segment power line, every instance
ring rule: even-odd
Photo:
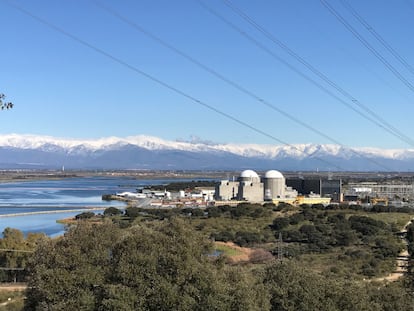
[[[277,257],[278,261],[282,262],[284,258],[284,245],[283,241],[282,234],[280,231],[279,233],[277,245],[278,251]]]
[[[61,34],[71,39],[103,56],[104,56],[134,72],[179,95],[224,117],[272,140],[290,147],[300,152],[302,152],[324,163],[332,166],[340,170],[344,170],[343,168],[333,163],[313,155],[312,154],[300,149],[296,146],[288,143],[270,134],[227,113],[222,111],[217,108],[206,103],[155,77],[111,54],[101,49],[74,35],[38,16],[17,5],[6,0],[2,0],[8,5],[52,29]],[[381,164],[377,164],[384,168]],[[385,169],[389,170],[391,169],[387,168]]]
[[[324,74],[290,48],[284,43],[260,25],[253,19],[233,3],[229,0],[222,0],[229,8],[243,19],[268,38],[272,42],[277,45],[294,58],[302,64],[312,72],[348,99],[353,103],[370,115],[384,126],[388,128],[391,131],[395,133],[394,136],[408,144],[414,147],[414,142],[411,138],[404,134],[394,126],[389,123],[376,113],[368,107],[360,102],[353,96]]]
[[[259,48],[268,53],[271,57],[280,62],[294,72],[330,96],[340,103],[353,111],[358,114],[365,119],[369,121],[379,127],[393,136],[401,140],[410,145],[414,146],[414,144],[409,141],[403,137],[393,131],[389,128],[384,126],[382,123],[367,115],[350,104],[337,96],[325,87],[310,77],[305,74],[295,67],[277,55],[272,51],[244,31],[239,28],[239,27],[232,23],[210,7],[200,0],[196,0],[201,6],[224,23],[244,37]]]
[[[382,63],[383,63],[386,68],[393,73],[395,77],[408,87],[410,90],[414,92],[414,86],[394,67],[366,40],[363,37],[357,30],[348,23],[344,17],[340,15],[338,11],[337,11],[328,3],[324,0],[320,0],[321,4],[342,24],[344,25],[346,29],[350,32]]]
[[[280,62],[307,81],[315,86],[342,104],[355,112],[365,119],[373,123],[377,126],[381,128],[397,138],[402,140],[407,143],[404,139],[376,120],[360,111],[350,104],[337,96],[325,87],[310,77],[305,74],[295,67],[277,55],[258,41],[239,28],[239,27],[229,21],[216,11],[210,7],[200,0],[196,0],[200,5],[227,25],[258,47],[267,53],[273,58]]]
[[[391,90],[397,93],[401,97],[403,97],[410,102],[413,100],[405,93],[402,92],[404,91],[395,87],[397,86],[390,83],[388,77],[387,79],[374,70],[365,62],[356,56],[351,46],[344,43],[334,42],[336,43],[332,46],[338,50],[342,52],[340,53],[346,54],[360,67],[365,69],[368,73],[374,77],[383,84],[385,85]],[[327,26],[322,26],[315,22],[312,15],[308,15],[303,11],[295,5],[293,8],[298,16],[300,16],[302,21],[316,29],[321,40],[323,38],[327,41],[331,41],[335,35],[331,33],[330,34],[323,32],[323,27]]]
[[[373,36],[392,54],[405,68],[413,74],[414,74],[414,69],[396,50],[375,30],[373,26],[368,23],[346,0],[341,0],[341,1],[344,6]]]
[[[336,144],[344,147],[342,143],[323,132],[308,124],[283,110],[270,103],[246,88],[224,76],[212,68],[207,66],[196,59],[180,50],[159,37],[153,34],[136,23],[125,17],[114,10],[104,5],[98,1],[91,1],[96,5],[110,14],[158,43],[168,49],[174,52],[204,70],[250,97],[287,118],[326,139]],[[359,156],[363,157],[377,165],[388,170],[389,169],[375,161],[361,154],[350,148],[351,152]]]

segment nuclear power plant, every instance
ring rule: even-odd
[[[240,175],[237,181],[223,180],[216,186],[215,195],[215,199],[219,201],[231,201],[229,200],[256,202],[271,201],[292,201],[296,199],[298,195],[297,191],[291,188],[286,186],[286,181],[283,175],[279,171],[273,170],[267,171],[262,179],[259,176],[254,170],[244,170]]]

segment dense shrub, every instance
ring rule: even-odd
[[[209,236],[216,241],[221,241],[226,242],[235,240],[234,239],[234,235],[232,232],[228,231],[219,231],[221,232],[213,233]]]
[[[95,216],[95,213],[91,212],[83,212],[75,216],[75,219],[80,220],[85,219],[89,219]]]
[[[209,218],[211,218],[220,217],[222,214],[222,212],[219,207],[215,206],[210,207],[206,208],[206,212],[207,212]]]
[[[254,232],[238,231],[240,232],[236,232],[234,240],[234,242],[240,246],[247,246],[252,244],[261,242],[261,237],[259,233]]]
[[[289,218],[285,217],[274,218],[272,225],[272,229],[276,231],[279,231],[289,226],[290,222]]]
[[[125,214],[126,216],[131,218],[135,218],[142,214],[143,212],[141,208],[135,207],[130,207],[125,210]]]
[[[259,204],[243,203],[242,203],[235,207],[231,208],[230,212],[231,218],[250,217],[257,218],[262,217],[266,215],[269,215],[270,209],[266,208]]]
[[[294,210],[297,208],[292,205],[288,203],[282,202],[281,201],[278,205],[273,208],[274,211],[289,211]]]
[[[375,220],[369,217],[363,216],[350,216],[349,220],[351,227],[351,228],[364,235],[373,235],[377,234],[380,230],[385,229],[386,225],[384,222]]]
[[[103,213],[105,217],[106,216],[112,216],[121,215],[123,212],[120,210],[114,207],[109,207],[105,209]]]
[[[304,213],[297,213],[295,214],[294,214],[288,218],[289,220],[289,224],[294,225],[295,225],[305,220],[305,218],[303,214]]]
[[[380,236],[382,237],[378,237],[375,241],[375,246],[376,248],[375,253],[380,254],[384,257],[397,257],[402,248],[401,242],[397,241],[396,240]]]

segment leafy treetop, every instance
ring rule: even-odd
[[[13,108],[13,104],[14,103],[10,102],[5,101],[5,97],[6,97],[4,94],[0,93],[0,109],[2,110],[6,109],[10,109]]]

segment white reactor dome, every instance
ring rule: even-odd
[[[264,177],[267,178],[277,179],[281,179],[285,177],[278,171],[276,170],[270,170],[266,172]]]
[[[243,178],[259,178],[258,174],[255,171],[251,170],[244,170],[243,172],[242,170],[240,177]]]

